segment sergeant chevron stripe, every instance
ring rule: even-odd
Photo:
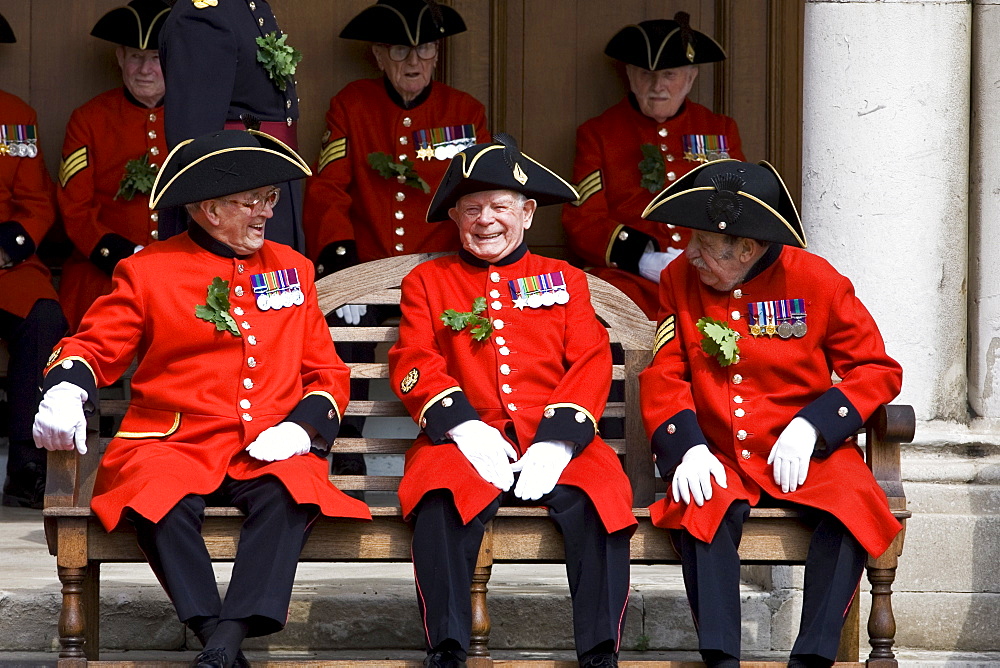
[[[327,164],[345,157],[347,153],[347,138],[343,137],[330,142],[324,147],[319,156],[317,172],[322,171]]]
[[[58,176],[61,186],[65,187],[69,180],[75,175],[89,166],[87,146],[83,146],[70,154],[61,162]]]
[[[670,315],[661,322],[657,329],[653,349],[653,355],[655,356],[659,349],[675,337],[675,315]]]
[[[575,186],[580,198],[572,203],[576,206],[581,206],[588,198],[602,189],[602,179],[600,170],[596,170],[585,177]]]

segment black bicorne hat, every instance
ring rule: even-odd
[[[125,6],[116,8],[108,12],[98,20],[90,34],[101,39],[117,44],[142,50],[157,50],[159,32],[170,10],[170,6],[162,0],[132,0]]]
[[[455,155],[433,197],[427,215],[427,222],[439,222],[449,220],[448,211],[453,208],[461,197],[478,192],[494,190],[512,190],[537,201],[539,206],[569,202],[578,199],[578,193],[570,184],[550,170],[520,151],[513,137],[505,133],[496,133],[493,137],[493,142],[474,145]]]
[[[683,176],[654,198],[641,216],[646,219],[683,227],[805,248],[807,244],[800,217],[786,187],[777,171],[767,161],[755,164],[732,160],[717,160],[702,165]]]
[[[711,37],[690,27],[689,16],[686,12],[677,12],[673,20],[660,19],[644,21],[636,25],[626,26],[611,39],[605,49],[605,54],[620,61],[648,70],[658,70],[725,60],[727,56],[722,47]]]
[[[10,25],[6,19],[0,14],[0,43],[16,43],[16,38]]]
[[[149,209],[159,209],[217,198],[274,184],[310,176],[311,172],[304,160],[292,149],[272,136],[256,130],[220,130],[179,144],[171,151],[160,169],[150,194]]]
[[[376,4],[366,8],[350,21],[339,34],[341,38],[397,45],[413,46],[437,40],[466,31],[466,25],[457,11],[434,0],[379,0]]]

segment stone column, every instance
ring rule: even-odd
[[[964,0],[874,2],[870,0],[806,0],[804,52],[803,193],[802,213],[810,250],[828,259],[854,282],[858,294],[877,320],[890,352],[904,367],[904,386],[899,401],[914,405],[918,419],[967,419],[967,377],[966,373],[969,114],[970,5]]]
[[[1000,418],[1000,61],[996,38],[1000,31],[1000,2],[976,0],[973,7],[971,148],[970,171],[969,272],[970,276],[969,317],[970,345],[969,360],[969,405],[975,417]]]

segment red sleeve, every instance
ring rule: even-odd
[[[59,207],[65,229],[73,244],[85,257],[89,257],[101,238],[115,232],[99,220],[99,205],[96,197],[95,170],[93,165],[95,138],[86,121],[85,113],[78,108],[72,115],[67,126],[62,153],[62,160],[59,177],[60,183],[57,193]]]

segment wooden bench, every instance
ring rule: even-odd
[[[104,443],[91,429],[88,455],[79,457],[72,452],[50,452],[44,518],[49,550],[56,558],[63,599],[59,622],[60,668],[91,665],[124,666],[131,663],[99,663],[99,596],[101,563],[144,561],[129,530],[106,534],[89,510],[90,493]],[[679,563],[666,532],[651,525],[646,507],[662,484],[656,477],[639,413],[637,374],[648,365],[655,326],[619,290],[591,276],[592,299],[599,317],[608,327],[611,341],[621,346],[624,362],[614,367],[614,379],[624,381],[624,401],[609,402],[603,417],[624,420],[624,437],[607,441],[622,458],[624,467],[632,482],[639,527],[631,543],[632,561],[638,564]],[[502,508],[484,536],[471,592],[474,613],[470,666],[492,665],[488,649],[490,621],[485,599],[493,563],[560,562],[563,558],[562,541],[543,508]],[[372,507],[373,522],[323,519],[316,526],[301,556],[303,562],[409,562],[411,533],[397,506]],[[326,314],[345,303],[398,304],[400,282],[413,266],[433,256],[421,255],[388,259],[357,266],[325,278],[317,284],[320,304]],[[909,516],[901,483],[899,445],[912,439],[915,419],[909,406],[883,406],[865,427],[869,464],[889,498],[892,509],[902,521]],[[755,508],[745,528],[740,553],[746,564],[803,564],[810,535],[790,510]],[[891,605],[891,587],[903,541],[902,532],[884,555],[868,560],[868,577],[872,584],[872,606],[867,628],[872,648],[869,666],[896,666],[892,648],[896,628]],[[241,514],[234,508],[208,508],[203,534],[214,560],[233,560],[237,545]],[[336,440],[334,451],[374,454],[406,452],[411,439],[345,438]],[[395,326],[330,328],[334,341],[363,341],[390,344],[398,335]],[[383,493],[397,490],[398,476],[331,476],[340,489]],[[400,401],[392,400],[351,401],[347,415],[408,417]],[[841,660],[859,666],[857,596],[841,642]],[[352,377],[383,380],[388,374],[387,363],[353,363]],[[128,401],[103,401],[103,412],[123,413]],[[418,666],[419,662],[383,662],[379,665]],[[357,662],[321,663],[311,661],[306,665],[352,665]],[[279,666],[281,662],[254,662],[254,666]],[[744,666],[785,665],[745,661]],[[665,661],[674,667],[701,665]],[[512,666],[521,662],[494,662]]]

